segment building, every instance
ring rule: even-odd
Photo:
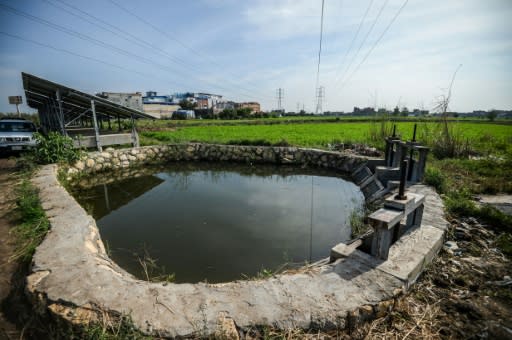
[[[194,93],[194,97],[196,100],[198,105],[196,106],[200,109],[206,109],[215,107],[215,106],[218,102],[222,101],[222,95],[219,95],[207,93]]]
[[[195,112],[192,110],[180,110],[182,109],[175,111],[175,117],[178,119],[185,119],[183,120],[190,119],[195,119]]]
[[[176,102],[173,97],[166,95],[157,95],[157,92],[153,91],[146,92],[146,96],[142,97],[142,110],[146,113],[156,118],[163,119],[171,119],[174,113],[181,108]]]
[[[174,93],[174,100],[178,102],[184,100],[188,100],[188,101],[197,105],[196,108],[201,110],[208,109],[213,107],[222,100],[222,96],[214,94],[198,92],[194,93],[188,92],[183,93]]]
[[[171,119],[174,113],[181,108],[179,105],[171,104],[143,104],[143,112],[150,115],[155,118],[160,119]]]
[[[222,102],[217,102],[214,106],[214,113],[218,114],[220,112],[226,109],[235,109],[235,107],[236,103],[232,101],[220,101]]]
[[[157,95],[157,91],[147,91],[145,96],[142,97],[143,103],[146,104],[177,104],[177,102],[172,96],[166,95]]]
[[[107,92],[96,93],[96,96],[106,99],[114,103],[122,105],[135,110],[142,111],[143,109],[143,98],[140,92],[129,93]]]
[[[260,104],[256,102],[241,102],[243,103],[239,103],[235,106],[238,108],[250,108],[252,113],[256,113],[261,111]]]

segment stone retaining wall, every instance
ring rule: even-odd
[[[107,149],[102,152],[95,152],[89,153],[81,160],[68,169],[68,175],[87,174],[108,170],[114,170],[138,166],[146,164],[160,164],[167,161],[189,161],[194,160],[217,161],[245,162],[250,163],[269,163],[314,166],[334,169],[347,174],[351,174],[358,168],[366,163],[366,158],[350,154],[313,149],[307,149],[291,147],[273,147],[203,144],[192,143],[188,144],[174,144],[126,149]]]
[[[414,188],[426,196],[425,215],[421,227],[410,230],[390,248],[389,260],[382,262],[358,250],[334,262],[294,273],[276,275],[266,280],[240,281],[218,284],[174,284],[145,282],[137,279],[120,268],[108,257],[95,222],[57,180],[58,166],[50,165],[42,168],[33,179],[50,222],[51,230],[34,254],[31,272],[27,279],[27,293],[40,309],[50,311],[52,315],[75,323],[88,322],[99,309],[103,315],[129,315],[136,327],[145,333],[161,337],[205,337],[216,334],[223,335],[226,319],[236,333],[263,325],[286,329],[300,328],[343,329],[385,314],[393,303],[393,299],[412,283],[441,246],[446,222],[442,217],[442,203],[438,195],[427,187]],[[90,153],[67,170],[69,177],[121,168],[129,172],[144,164],[159,164],[175,160],[200,160],[290,164],[316,166],[335,169],[346,174],[360,174],[367,161],[363,157],[319,150],[281,147],[237,146],[194,144],[174,144]],[[361,177],[359,182],[366,183],[373,179],[373,175],[365,179]]]

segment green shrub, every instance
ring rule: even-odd
[[[35,137],[37,142],[37,146],[34,150],[34,157],[36,162],[42,164],[48,164],[62,162],[72,163],[78,160],[81,155],[81,151],[74,148],[72,139],[55,132],[50,132],[47,137],[36,132]]]
[[[478,206],[473,200],[469,190],[464,190],[452,191],[444,196],[445,206],[448,212],[453,215],[475,217],[496,227],[510,232],[512,227],[512,217],[489,205]]]
[[[496,245],[500,248],[503,253],[509,257],[512,257],[512,235],[509,233],[502,233],[496,240]]]
[[[478,216],[478,209],[469,192],[469,191],[463,189],[463,190],[449,192],[445,197],[445,207],[449,213],[461,216]]]
[[[424,177],[424,182],[428,185],[432,186],[436,189],[438,193],[443,193],[446,191],[447,187],[446,178],[442,172],[442,171],[437,168],[431,167],[427,167]]]

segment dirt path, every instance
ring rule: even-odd
[[[4,300],[8,295],[11,289],[11,279],[17,267],[17,263],[10,261],[9,260],[14,251],[15,246],[13,237],[10,233],[10,230],[14,224],[14,219],[13,212],[15,205],[15,197],[14,190],[16,179],[12,176],[15,174],[14,161],[3,158],[0,158],[0,300],[2,303],[2,307],[4,307]],[[20,339],[20,332],[15,328],[17,327],[8,320],[1,307],[0,312],[0,339]]]

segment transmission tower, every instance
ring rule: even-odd
[[[325,88],[322,86],[321,86],[317,88],[316,95],[317,99],[316,112],[314,113],[319,114],[323,114],[322,103],[323,99],[325,95]]]
[[[277,103],[277,107],[278,111],[282,111],[282,101],[284,94],[284,89],[280,88],[279,87],[276,91]]]

